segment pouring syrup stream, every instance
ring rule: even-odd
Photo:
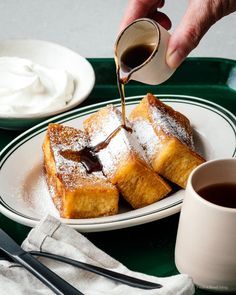
[[[119,61],[117,56],[117,52],[115,52],[116,73],[117,77],[117,84],[119,92],[121,98],[122,116],[122,124],[118,127],[103,141],[92,147],[86,147],[79,151],[70,152],[70,154],[64,153],[61,155],[67,159],[81,162],[86,169],[88,173],[90,173],[98,171],[102,171],[102,166],[98,159],[96,155],[99,151],[107,147],[110,142],[122,128],[131,133],[132,133],[132,129],[126,125],[126,116],[125,93],[125,85],[129,82],[133,69],[139,66],[145,62],[151,55],[155,47],[155,44],[145,44],[131,47],[124,51]]]

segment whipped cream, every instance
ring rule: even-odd
[[[16,57],[0,57],[0,113],[9,114],[33,114],[46,111],[49,112],[64,106],[72,99],[75,87],[73,76],[64,70],[58,69],[50,69],[40,65],[36,64],[29,60]]]

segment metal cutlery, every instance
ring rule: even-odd
[[[78,290],[71,285],[49,269],[29,253],[25,251],[9,236],[0,228],[0,249],[14,261],[21,265],[48,287],[56,294],[60,295],[64,294],[79,295],[83,294]]]
[[[104,268],[86,263],[75,260],[62,256],[46,252],[40,251],[32,251],[26,252],[11,238],[2,230],[0,228],[0,250],[2,250],[4,254],[14,261],[20,264],[28,270],[39,279],[52,290],[57,294],[83,294],[53,272],[41,263],[35,258],[32,256],[39,256],[48,258],[56,260],[65,263],[69,264],[82,269],[105,277],[110,279],[130,286],[142,289],[157,289],[162,287],[162,285],[157,283],[151,282],[126,275]]]

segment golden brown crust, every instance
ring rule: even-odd
[[[50,124],[43,144],[44,162],[46,177],[50,193],[53,199],[55,205],[59,211],[61,217],[68,218],[85,218],[110,215],[118,212],[118,190],[100,174],[88,174],[83,166],[77,159],[73,159],[73,157],[64,157],[62,152],[79,151],[80,150],[87,145],[87,139],[84,133],[71,127],[68,127],[57,124]]]
[[[171,190],[168,184],[149,167],[144,158],[144,153],[135,136],[123,129],[118,133],[117,133],[106,148],[98,152],[98,156],[103,166],[104,172],[110,181],[115,184],[125,199],[130,203],[133,208],[139,208],[157,201],[167,195]],[[121,114],[114,106],[108,106],[101,109],[84,121],[84,128],[90,138],[92,147],[102,141],[118,127],[122,124]]]
[[[133,208],[139,208],[157,201],[169,194],[171,188],[158,174],[185,188],[187,179],[191,171],[205,160],[193,150],[193,139],[192,130],[188,118],[161,102],[151,94],[147,95],[131,112],[130,119],[135,132],[130,133],[123,129],[117,133],[105,149],[98,152],[98,156],[103,166],[103,170],[109,181],[98,173],[88,174],[78,155],[74,153],[89,145],[93,146],[104,140],[118,127],[122,124],[121,114],[114,106],[110,105],[93,114],[84,121],[85,132],[57,124],[50,124],[43,144],[44,164],[48,186],[55,205],[60,213],[61,217],[68,218],[86,218],[110,215],[118,213],[118,189]],[[143,127],[148,126],[148,131]],[[128,121],[128,126],[132,125]]]
[[[205,161],[202,157],[192,150],[193,146],[193,142],[192,129],[189,120],[182,114],[174,110],[156,98],[151,94],[147,94],[138,105],[134,108],[129,117],[137,136],[146,152],[153,169],[158,173],[166,178],[184,188],[185,188],[188,176],[193,169]],[[144,127],[149,128],[153,135],[153,136],[148,142],[147,137],[147,132],[140,133]],[[150,149],[150,145],[152,145],[152,149]]]

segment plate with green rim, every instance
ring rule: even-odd
[[[41,123],[23,133],[7,145],[2,151],[0,155],[0,212],[16,222],[29,226],[35,226],[42,217],[49,214],[59,217],[59,215],[53,204],[48,191],[43,171],[43,163],[42,144],[48,124],[52,122],[63,124],[77,128],[82,128],[82,123],[88,116],[107,104],[112,104],[120,106],[120,99],[117,99],[88,106],[62,114]],[[221,158],[235,157],[236,153],[236,117],[229,111],[217,104],[197,97],[183,95],[161,94],[157,96],[164,102],[183,114],[188,117],[193,128],[196,151],[202,155],[206,160]],[[132,209],[122,204],[118,214],[104,217],[84,219],[60,219],[65,223],[81,231],[87,232],[111,230],[133,226],[146,223],[166,217],[176,213],[180,211],[182,202],[184,195],[184,190],[180,190],[155,203],[139,209]],[[131,111],[134,106],[138,104],[142,96],[134,96],[126,98],[127,104],[127,114]],[[21,169],[16,169],[16,164]]]

